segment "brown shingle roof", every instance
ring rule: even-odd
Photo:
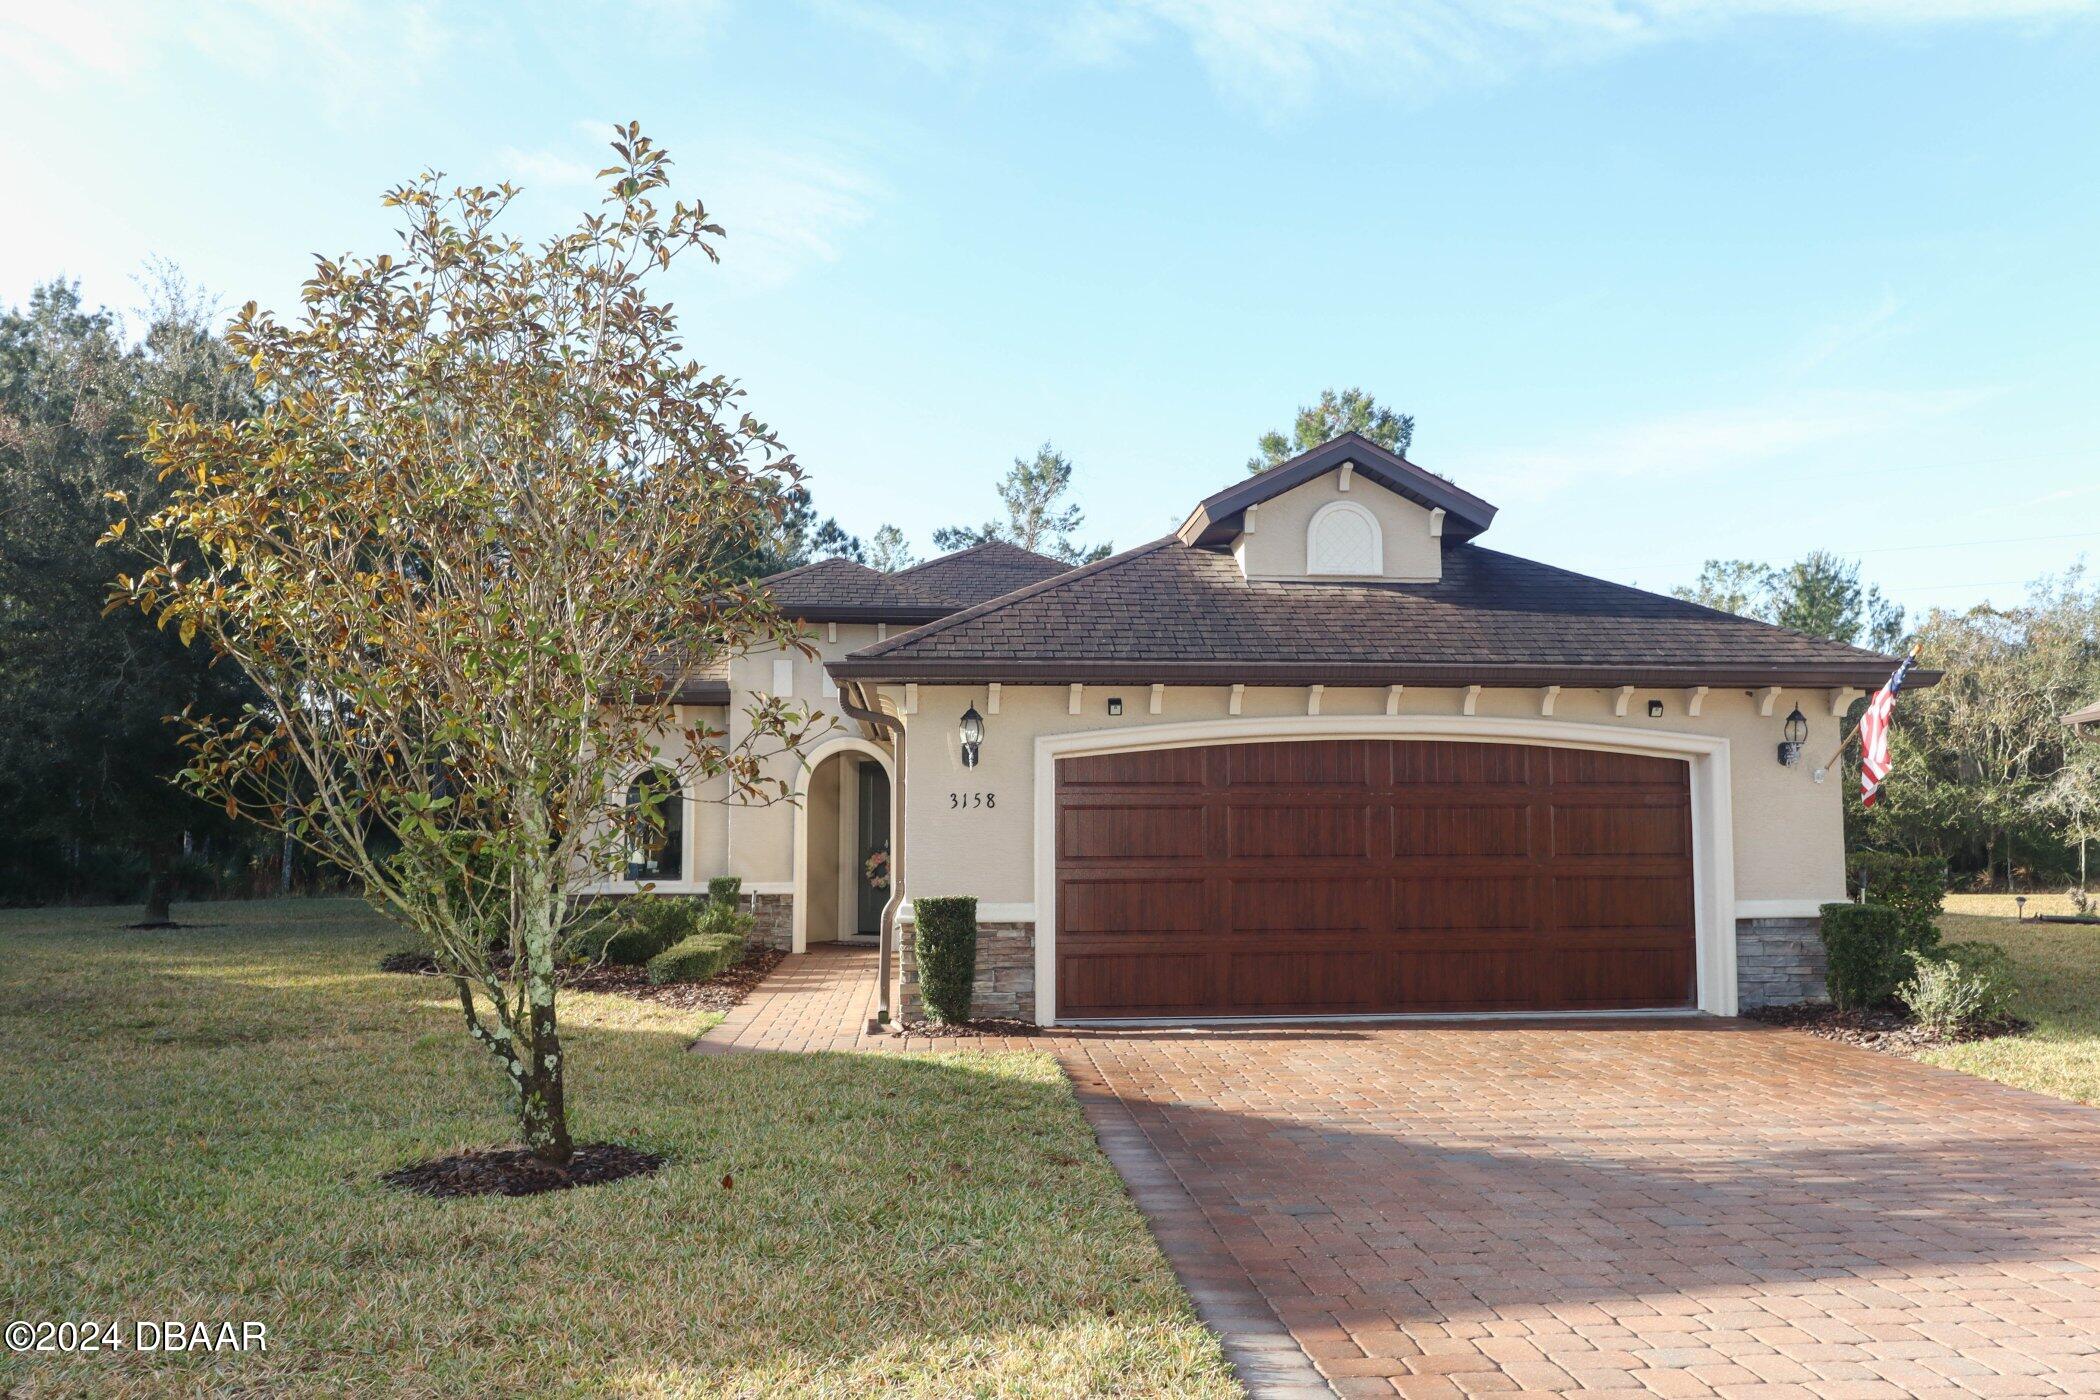
[[[962,605],[957,600],[907,582],[901,574],[889,574],[843,558],[827,558],[776,574],[762,581],[770,601],[784,615],[814,621],[875,621],[924,622],[946,616]]]
[[[959,606],[972,606],[1069,571],[1072,565],[1002,540],[990,540],[901,571],[895,577],[915,587],[953,599]]]
[[[934,620],[1068,570],[1070,565],[996,539],[895,573],[885,573],[843,558],[827,558],[770,576],[762,582],[775,607],[788,616],[815,621],[881,621],[916,623]]]
[[[1248,582],[1230,555],[1167,537],[858,651],[830,667],[841,678],[934,681],[946,679],[1287,684],[1772,684],[1877,687],[1895,663],[1889,657],[1493,551],[1469,542],[1446,541],[1443,581],[1432,584]]]

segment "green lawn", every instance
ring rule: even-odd
[[[1997,942],[2012,958],[2020,991],[2018,1013],[2036,1024],[2032,1033],[1934,1050],[1920,1056],[1929,1062],[2065,1098],[2100,1104],[2100,927],[2016,922],[2010,918],[1950,913],[1942,916],[1941,927],[1945,939]]]
[[[183,906],[191,931],[124,932],[133,910],[0,911],[0,1072],[9,1088],[0,1152],[0,1311],[8,1318],[266,1322],[271,1346],[259,1357],[0,1357],[0,1394],[463,1393],[670,1395],[1235,1394],[1235,1384],[1090,1135],[1063,1079],[1047,1056],[694,1056],[683,1049],[706,1018],[607,997],[565,997],[578,1139],[616,1139],[670,1155],[659,1175],[526,1199],[423,1200],[378,1185],[381,1170],[509,1135],[493,1062],[467,1042],[442,982],[377,973],[373,961],[399,938],[352,901]]]

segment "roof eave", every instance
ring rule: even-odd
[[[1314,684],[1365,687],[1398,684],[1434,687],[1536,688],[1545,686],[1670,688],[1699,686],[1875,689],[1885,680],[1890,663],[1874,657],[1857,663],[1797,664],[1744,664],[1668,667],[1649,665],[1561,665],[1552,663],[1434,664],[1374,662],[1050,661],[846,657],[826,665],[834,679],[904,683],[995,682],[1015,684],[1169,684],[1301,686]],[[1942,672],[1911,671],[1908,682],[1921,687],[1936,684]]]
[[[778,609],[781,615],[799,621],[822,622],[890,623],[914,627],[946,617],[959,610],[957,606],[941,606],[911,607],[892,605],[811,604],[797,607],[785,607]]]

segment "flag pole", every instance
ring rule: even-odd
[[[1812,774],[1813,781],[1821,783],[1827,775],[1830,769],[1837,764],[1845,750],[1857,734],[1865,716],[1863,711],[1861,717],[1855,720],[1832,753],[1826,763],[1817,767]],[[1914,642],[1906,658],[1906,662],[1915,660],[1919,651],[1919,645]]]

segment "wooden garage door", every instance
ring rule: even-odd
[[[1663,758],[1508,744],[1373,740],[1254,743],[1067,758],[1057,762],[1057,1013],[1059,1018],[1253,1015],[1675,1007],[1695,1004],[1693,886],[1687,764]]]

